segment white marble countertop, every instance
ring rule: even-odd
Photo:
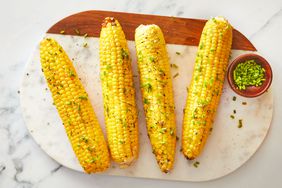
[[[279,100],[282,88],[282,65],[281,61],[282,57],[281,49],[282,39],[282,0],[238,0],[234,1],[172,0],[118,0],[106,0],[97,1],[87,0],[83,1],[71,0],[51,0],[47,1],[29,0],[22,1],[18,0],[9,1],[1,1],[0,12],[0,21],[1,25],[0,34],[0,92],[0,144],[0,187],[6,188],[21,187],[27,188],[32,187],[70,187],[87,187],[91,188],[120,186],[121,187],[187,187],[207,187],[211,188],[226,187],[254,187],[258,188],[271,187],[282,187],[281,171],[282,167],[282,160],[281,140],[282,127],[279,120],[282,113],[282,100]],[[25,65],[35,46],[49,27],[57,21],[66,16],[77,12],[91,9],[95,9],[144,13],[197,18],[208,18],[212,16],[221,15],[225,16],[231,23],[235,27],[247,36],[265,58],[269,60],[273,68],[274,78],[272,86],[275,104],[274,109],[274,115],[270,131],[263,145],[253,157],[242,167],[233,173],[223,178],[213,181],[201,183],[193,183],[175,182],[119,177],[112,177],[100,175],[88,175],[76,172],[62,167],[46,155],[36,144],[28,133],[23,120],[20,108],[18,92]]]

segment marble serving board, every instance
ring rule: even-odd
[[[176,109],[177,133],[179,140],[177,144],[174,169],[170,173],[165,174],[160,171],[153,154],[147,134],[139,84],[134,42],[129,40],[128,43],[132,60],[132,65],[137,96],[137,103],[139,112],[140,148],[140,153],[139,158],[133,165],[126,169],[119,169],[117,165],[113,163],[110,169],[101,174],[170,180],[191,181],[205,181],[215,179],[227,175],[242,166],[256,151],[262,143],[269,129],[272,117],[273,105],[273,97],[270,89],[268,92],[257,98],[244,98],[237,95],[233,92],[225,80],[223,92],[214,124],[213,129],[202,154],[197,160],[191,161],[186,160],[180,151],[181,134],[183,111],[187,94],[186,87],[188,86],[191,79],[197,47],[193,46],[183,45],[167,44],[170,62],[176,64],[179,68],[171,68],[171,75],[180,74],[173,81],[174,96]],[[20,93],[22,110],[26,125],[31,135],[41,148],[51,157],[59,163],[68,168],[82,172],[83,171],[77,160],[66,135],[64,128],[52,100],[51,95],[41,69],[38,46],[27,65],[23,79]],[[101,83],[99,77],[99,38],[54,34],[46,34],[46,37],[51,37],[57,40],[62,46],[72,60],[79,76],[88,93],[95,112],[105,134],[105,128],[101,88]],[[235,58],[240,54],[249,53],[249,51],[236,50],[232,50],[231,60]],[[238,129],[238,123],[239,119],[243,119],[243,127]],[[197,168],[193,164],[197,161],[200,163]],[[234,120],[229,116],[234,115]],[[232,100],[235,95],[236,101]],[[242,102],[248,103],[244,106]],[[232,113],[236,109],[236,114]]]

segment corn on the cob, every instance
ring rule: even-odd
[[[176,130],[173,95],[171,75],[170,74],[170,68],[166,45],[162,31],[157,25],[140,25],[135,32],[135,39],[138,61],[138,66],[140,74],[140,82],[146,119],[148,134],[151,142],[152,148],[160,168],[163,172],[167,172],[172,169],[174,161],[176,138]]]
[[[135,95],[135,91],[133,83],[133,76],[130,57],[126,39],[121,26],[116,19],[108,17],[104,19],[100,35],[100,64],[102,88],[104,105],[104,110],[107,134],[109,146],[112,158],[115,162],[119,164],[121,168],[125,168],[138,158],[139,145],[138,140],[137,107],[136,109]]]
[[[103,171],[108,168],[110,163],[108,150],[105,139],[95,114],[88,98],[88,96],[81,83],[78,77],[70,59],[62,48],[54,39],[46,38],[40,44],[40,55],[42,68],[50,90],[52,94],[53,100],[56,107],[62,120],[68,137],[71,143],[73,149],[81,165],[87,173],[98,172]]]
[[[193,76],[189,87],[189,91],[184,111],[182,141],[182,149],[183,153],[187,159],[194,159],[199,155],[205,144],[208,136],[210,133],[216,111],[222,91],[226,71],[230,54],[232,41],[232,28],[228,21],[221,17],[217,17],[209,20],[206,24],[203,30],[200,41],[194,68]]]

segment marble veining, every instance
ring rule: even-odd
[[[282,42],[282,17],[281,13],[282,1],[275,0],[225,1],[208,1],[176,0],[172,1],[164,0],[151,1],[147,0],[121,0],[117,4],[115,0],[99,1],[84,0],[84,4],[74,0],[48,1],[31,0],[25,1],[12,0],[14,1],[3,1],[0,13],[0,20],[5,29],[1,29],[0,42],[1,40],[0,51],[0,123],[0,187],[8,188],[19,187],[92,187],[112,187],[118,185],[125,187],[142,187],[146,186],[163,187],[206,187],[210,188],[227,187],[280,187],[282,183],[280,171],[282,167],[281,163],[282,151],[276,148],[280,147],[282,126],[280,126],[282,109],[281,92],[282,70],[280,46]],[[157,181],[151,181],[142,179],[124,178],[118,178],[99,175],[90,176],[75,172],[64,167],[59,168],[59,164],[46,155],[30,136],[24,123],[20,107],[19,89],[28,58],[47,29],[53,24],[65,16],[90,9],[121,11],[198,18],[209,18],[216,15],[222,15],[228,18],[233,25],[249,38],[264,57],[270,61],[274,74],[272,89],[274,97],[274,115],[270,131],[263,145],[249,162],[234,173],[216,181],[198,184]],[[22,170],[17,172],[14,160],[21,161]]]
[[[225,81],[223,93],[212,132],[202,155],[196,160],[187,162],[180,151],[180,141],[177,142],[175,166],[171,173],[166,175],[161,173],[155,161],[147,135],[145,120],[143,109],[137,68],[135,46],[133,41],[128,41],[132,62],[134,78],[134,83],[137,95],[137,106],[139,110],[140,152],[139,158],[135,164],[126,169],[120,170],[114,163],[112,168],[102,174],[125,176],[141,177],[159,179],[189,181],[203,181],[215,179],[228,174],[235,170],[250,158],[258,148],[264,139],[269,127],[272,116],[272,112],[273,100],[271,90],[262,96],[254,99],[244,99],[236,95],[236,101],[231,100],[235,94]],[[71,148],[60,119],[55,108],[52,104],[51,96],[41,70],[38,47],[34,53],[33,57],[28,64],[26,71],[26,75],[23,79],[21,91],[21,103],[26,124],[31,134],[42,149],[49,155],[64,166],[81,172],[83,171]],[[99,39],[90,37],[87,38],[75,36],[52,34],[47,34],[47,37],[51,37],[57,40],[63,47],[74,62],[74,66],[88,94],[101,126],[105,134],[105,128],[101,87],[99,75]],[[185,104],[187,93],[186,89],[191,79],[197,47],[167,44],[167,47],[171,63],[177,64],[178,68],[171,67],[171,75],[180,75],[173,79],[173,85],[176,110],[177,136],[181,139],[183,109]],[[236,50],[232,50],[231,60],[235,58],[240,54],[249,53],[244,51]],[[239,119],[243,119],[243,128],[239,129],[238,124]],[[199,161],[200,165],[196,169],[194,166],[195,161]],[[246,105],[242,105],[243,101],[249,103]],[[230,118],[231,114],[235,116],[235,119]],[[82,45],[87,42],[86,48]],[[236,114],[232,113],[235,108]]]

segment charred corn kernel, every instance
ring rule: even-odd
[[[108,17],[104,19],[100,35],[100,69],[104,106],[104,110],[107,134],[109,146],[112,158],[122,168],[129,166],[132,162],[138,158],[138,152],[139,148],[138,137],[137,111],[135,99],[135,91],[133,83],[133,76],[130,57],[126,39],[121,26],[116,19]]]
[[[173,95],[172,85],[172,81],[170,73],[170,66],[166,46],[163,34],[160,28],[156,25],[140,25],[135,32],[135,39],[138,61],[138,66],[140,74],[140,82],[146,119],[148,134],[151,142],[152,148],[160,168],[163,172],[167,172],[172,169],[174,161],[176,138],[176,130]]]
[[[205,144],[211,129],[214,118],[222,91],[226,71],[228,64],[232,41],[232,28],[228,21],[221,17],[217,17],[209,20],[206,24],[202,32],[194,68],[193,76],[190,85],[186,105],[184,112],[182,140],[182,151],[187,159],[194,159],[199,155]]]
[[[42,68],[50,90],[52,94],[53,100],[56,107],[62,120],[68,137],[71,143],[73,149],[81,165],[87,173],[98,172],[103,171],[108,168],[110,163],[108,150],[105,139],[89,100],[88,101],[88,96],[81,83],[78,77],[70,59],[62,48],[54,39],[46,38],[40,44],[40,55]]]

